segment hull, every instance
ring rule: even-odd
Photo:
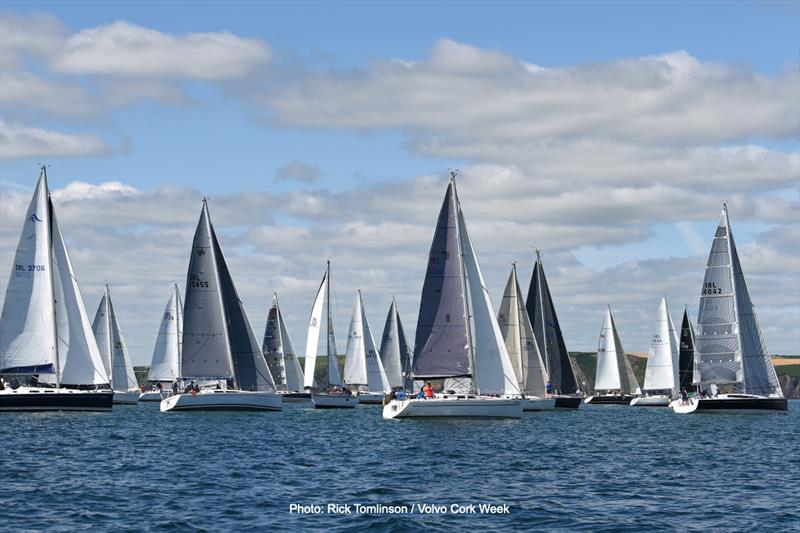
[[[672,401],[669,406],[678,414],[704,413],[711,414],[765,414],[788,411],[788,401],[784,398],[774,398],[745,395],[719,395],[708,398],[693,397],[685,401],[680,399]]]
[[[460,417],[495,418],[521,418],[523,411],[523,399],[506,399],[490,397],[472,397],[468,398],[440,397],[441,398],[423,399],[391,400],[383,409],[383,419],[410,418],[456,418]]]
[[[605,395],[596,395],[587,397],[584,401],[587,404],[593,404],[597,405],[606,404],[629,405],[633,397],[629,395],[620,395],[609,394]]]
[[[670,404],[670,397],[665,395],[656,395],[652,396],[647,396],[637,397],[630,401],[630,406],[655,407],[668,407]]]
[[[284,402],[303,402],[311,400],[311,394],[306,392],[280,391],[277,393],[280,394]]]
[[[170,394],[165,391],[161,392],[155,391],[147,391],[140,394],[138,398],[139,402],[160,402]]]
[[[279,394],[267,392],[256,392],[229,390],[204,390],[194,395],[190,394],[180,394],[169,397],[161,401],[160,408],[161,412],[191,410],[257,410],[278,411],[282,409],[282,399]]]
[[[113,404],[126,405],[135,405],[139,402],[139,397],[141,394],[139,390],[135,389],[136,390],[122,391],[113,391]]]
[[[526,412],[549,410],[553,410],[555,408],[556,400],[555,398],[528,397],[523,400],[523,410]]]
[[[320,409],[330,409],[355,408],[359,403],[359,397],[354,395],[344,395],[340,394],[336,395],[326,394],[321,394],[313,393],[311,398],[315,408]]]
[[[560,409],[576,409],[580,408],[581,404],[583,403],[583,399],[581,397],[573,396],[555,396],[555,408]]]
[[[109,391],[82,391],[78,390],[30,387],[21,387],[15,390],[8,388],[0,391],[0,411],[104,411],[111,410],[113,403],[113,393]]]
[[[384,400],[384,393],[380,392],[360,392],[358,395],[359,400],[359,404],[382,405]]]

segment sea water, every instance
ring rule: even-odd
[[[383,531],[436,529],[501,531],[518,530],[576,531],[787,530],[800,528],[800,403],[791,400],[788,413],[767,415],[676,415],[666,408],[632,408],[625,406],[583,406],[580,410],[528,413],[520,420],[382,420],[380,406],[363,406],[349,410],[314,410],[309,403],[286,404],[283,412],[160,412],[156,403],[116,407],[109,413],[0,413],[0,529],[72,531],[92,527],[100,531]]]

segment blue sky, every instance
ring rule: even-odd
[[[219,231],[229,239],[232,268],[246,273],[239,282],[258,331],[273,290],[280,290],[297,344],[324,254],[343,257],[342,294],[362,285],[379,330],[391,295],[400,294],[408,303],[400,310],[413,330],[424,261],[447,167],[464,168],[462,199],[494,298],[499,300],[509,258],[526,259],[532,245],[549,248],[550,279],[561,300],[570,349],[594,349],[605,302],[616,301],[635,351],[645,351],[658,294],[675,293],[675,308],[696,305],[704,258],[722,200],[730,200],[737,240],[751,269],[755,304],[762,303],[772,350],[800,352],[800,339],[791,322],[800,318],[798,249],[798,67],[800,59],[800,8],[793,2],[374,2],[5,2],[1,9],[5,32],[0,118],[6,130],[0,172],[3,200],[0,283],[3,292],[17,234],[15,215],[42,159],[51,165],[50,184],[61,196],[80,275],[90,313],[103,280],[120,285],[117,307],[136,333],[136,359],[146,361],[163,298],[160,284],[185,276],[184,237],[165,237],[172,228],[191,235],[199,195],[209,195]],[[106,48],[118,32],[158,41],[165,64],[174,74],[136,65],[137,46],[123,52],[132,67],[100,64],[117,51]],[[132,234],[162,246],[166,263],[150,273],[119,264],[119,279],[100,266],[111,253],[123,259]],[[221,53],[225,60],[194,56],[180,44],[195,32],[212,35],[207,54]],[[211,79],[183,66],[194,64],[220,67],[241,60],[242,72]],[[119,220],[101,224],[83,217],[87,203]],[[34,92],[37,81],[65,88],[45,97]],[[16,40],[19,34],[54,41],[38,47]],[[91,43],[93,56],[80,56],[75,39]],[[647,283],[629,291],[632,268]],[[292,164],[313,178],[286,177]],[[31,135],[43,145],[16,146]],[[145,213],[158,200],[160,212]],[[140,219],[126,213],[136,205]]]

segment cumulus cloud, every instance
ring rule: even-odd
[[[42,157],[72,157],[105,155],[111,152],[111,148],[100,138],[94,135],[64,133],[52,130],[14,125],[0,121],[0,159],[12,159]]]
[[[304,163],[300,161],[295,160],[277,170],[276,180],[291,180],[303,183],[312,183],[316,181],[321,177],[322,173],[321,169],[317,166]]]

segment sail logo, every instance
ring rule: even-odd
[[[199,257],[202,257],[206,253],[204,249],[200,248],[196,253]]]
[[[30,221],[33,222],[44,222],[40,219],[39,219],[36,213],[33,213],[30,218]]]
[[[310,327],[316,327],[317,325],[317,321],[316,317],[313,317],[310,322]]]

